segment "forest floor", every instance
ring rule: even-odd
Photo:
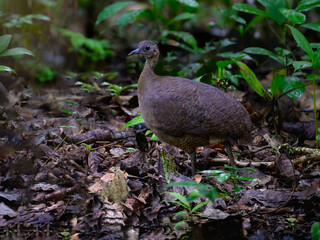
[[[284,125],[287,131],[280,130],[276,136],[273,131],[272,121],[264,111],[261,103],[257,105],[257,96],[251,91],[237,93],[236,97],[246,102],[254,124],[252,145],[233,147],[239,169],[227,168],[228,159],[222,145],[209,148],[199,148],[197,154],[197,170],[217,170],[214,178],[202,173],[192,177],[188,156],[178,149],[157,141],[150,141],[150,135],[145,136],[146,125],[140,124],[132,128],[121,129],[126,123],[137,114],[138,108],[136,88],[130,88],[119,96],[112,96],[108,90],[85,91],[71,83],[59,89],[33,88],[24,82],[24,78],[18,78],[14,85],[4,91],[1,107],[0,150],[0,239],[208,239],[311,239],[311,225],[320,220],[320,151],[315,149],[315,141],[308,139],[314,130],[311,88],[307,88],[303,96],[295,103],[289,100],[283,103],[282,115],[286,118],[293,112],[295,121],[283,120],[292,123]],[[159,169],[170,183],[190,180],[210,185],[217,189],[218,197],[212,201],[205,198],[191,199],[185,207],[172,201],[177,199],[166,192],[177,192],[186,198],[195,187],[175,187],[160,189],[165,179],[159,179],[158,164],[159,152],[165,163],[165,170]],[[204,201],[209,201],[195,212],[191,212],[191,208]],[[231,178],[223,180],[224,175]]]

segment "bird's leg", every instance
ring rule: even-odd
[[[231,145],[229,141],[224,142],[223,144],[225,148],[225,150],[227,154],[230,161],[231,166],[235,166],[234,167],[236,166],[232,152],[231,147]]]
[[[190,161],[191,159],[192,174],[194,176],[196,172],[195,166],[196,156],[196,152],[195,151],[189,154]]]

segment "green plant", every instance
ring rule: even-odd
[[[212,202],[214,203],[216,198],[221,197],[225,196],[224,195],[218,194],[217,189],[208,184],[199,183],[192,181],[183,181],[179,182],[169,183],[166,187],[166,188],[173,187],[193,187],[198,191],[201,196],[207,198]]]
[[[34,20],[50,21],[50,19],[49,17],[42,14],[30,14],[22,17],[18,15],[10,15],[10,17],[9,22],[4,23],[3,26],[7,28],[20,28],[24,29],[27,25],[34,25]]]
[[[66,128],[67,130],[66,135],[56,147],[55,147],[54,151],[57,151],[55,150],[59,149],[60,145],[64,142],[69,135],[69,129],[71,128],[75,128],[75,126],[58,126],[61,128]]]
[[[12,38],[12,35],[7,34],[5,35],[0,36],[0,57],[11,56],[29,55],[34,56],[32,52],[24,48],[20,48],[20,47],[15,48],[7,49],[9,45]],[[16,72],[8,66],[0,65],[0,71],[14,72],[16,75]]]
[[[244,4],[234,4],[233,9],[258,16],[260,21],[265,18],[270,19],[276,23],[278,32],[275,27],[270,25],[270,28],[285,48],[276,48],[275,53],[263,48],[256,48],[258,47],[244,49],[244,52],[251,54],[255,54],[266,55],[279,63],[286,68],[286,72],[281,74],[276,74],[271,85],[271,90],[275,90],[271,95],[272,103],[277,103],[273,99],[274,93],[278,94],[280,90],[287,91],[289,96],[294,95],[298,92],[303,93],[304,89],[304,85],[297,76],[305,74],[307,79],[312,79],[314,103],[314,115],[316,127],[316,137],[318,134],[318,127],[316,113],[316,98],[315,94],[316,80],[318,77],[315,72],[320,70],[320,51],[319,44],[310,44],[303,34],[295,27],[298,25],[305,28],[320,32],[320,23],[305,23],[307,19],[305,13],[317,7],[320,7],[320,2],[313,0],[306,0],[300,1],[295,9],[292,8],[294,2],[290,2],[283,0],[272,1],[264,0],[257,1],[266,9],[264,11],[252,6]],[[301,57],[302,61],[296,61],[295,58],[294,53],[287,44],[288,34],[290,32],[297,44],[297,46],[302,48],[306,54],[305,56]],[[253,89],[262,96],[266,98],[271,97],[260,87]],[[312,74],[301,72],[306,68],[312,68]],[[294,72],[290,77],[288,69],[291,65],[294,69]],[[247,68],[240,63],[241,72],[249,72],[243,69]],[[247,82],[253,83],[251,77],[246,77]],[[317,149],[320,141],[316,139],[316,147]],[[286,86],[293,89],[292,90],[284,89]],[[298,98],[301,94],[296,95]],[[299,88],[299,83],[302,88]]]
[[[296,218],[287,218],[287,219],[290,223],[292,227],[293,231],[295,227],[295,224],[297,220]]]
[[[236,195],[237,194],[242,190],[242,188],[239,184],[238,186],[238,181],[252,181],[255,179],[248,177],[239,175],[238,173],[239,169],[237,167],[227,166],[229,165],[224,165],[224,166],[227,170],[228,171],[222,170],[209,170],[201,171],[201,173],[208,174],[213,174],[217,179],[218,183],[221,183],[230,179],[233,183],[234,187],[234,191]],[[249,168],[241,168],[241,170],[252,171],[250,172],[255,172],[253,169]],[[209,178],[211,177],[213,176],[209,176]]]
[[[92,147],[91,145],[85,143],[81,143],[81,146],[86,146],[89,153],[91,151]]]
[[[64,238],[66,240],[70,239],[70,235],[72,235],[68,232],[60,232],[60,233]]]
[[[94,86],[90,84],[80,81],[77,81],[75,84],[75,85],[82,86],[82,88],[80,88],[80,90],[88,92],[91,92],[95,90]]]
[[[45,66],[40,69],[39,73],[36,74],[36,76],[38,80],[40,83],[51,82],[58,74],[58,72],[54,70],[52,70],[49,66]]]
[[[59,109],[60,112],[68,114],[74,114],[75,112],[75,111],[67,109],[61,108],[63,109]],[[71,101],[64,101],[65,103],[70,104],[73,106],[76,106],[77,104]]]
[[[312,225],[311,229],[312,239],[315,240],[320,240],[320,222],[314,222]]]
[[[201,197],[197,189],[196,189],[192,191],[191,191],[189,195],[187,197],[175,192],[166,192],[176,198],[178,200],[167,200],[167,202],[174,203],[181,206],[181,207],[185,209],[176,213],[175,213],[174,217],[178,217],[185,216],[185,219],[179,221],[179,222],[175,223],[174,228],[177,228],[183,225],[187,225],[188,227],[188,221],[193,221],[193,217],[197,215],[201,216],[200,215],[196,213],[196,211],[207,204],[209,203],[206,201],[201,202],[197,204],[193,207],[192,206],[196,199],[200,198]]]
[[[136,87],[139,85],[135,84],[131,84],[123,87],[118,85],[107,82],[102,83],[103,86],[107,86],[111,87],[105,90],[107,91],[111,91],[112,92],[111,95],[115,96],[119,96],[121,93],[129,88]]]
[[[78,63],[79,65],[83,65],[86,59],[89,59],[94,62],[105,59],[105,58],[114,54],[114,52],[111,48],[111,46],[107,40],[103,39],[99,40],[85,37],[84,35],[80,33],[76,33],[66,29],[60,29],[59,32],[63,35],[69,38],[72,46],[72,51],[73,51],[79,54]]]
[[[175,41],[176,45],[191,52],[197,49],[197,42],[193,35],[185,31],[176,31],[184,22],[192,20],[195,16],[194,12],[196,12],[199,8],[198,2],[194,0],[179,0],[175,1],[165,0],[150,0],[147,2],[142,1],[140,2],[131,1],[117,2],[105,7],[99,14],[96,21],[96,25],[107,19],[111,16],[120,11],[122,11],[122,13],[119,17],[116,24],[119,28],[119,33],[121,33],[122,28],[128,24],[132,24],[138,21],[143,24],[144,31],[147,30],[150,34],[150,39],[155,38],[162,41],[166,41],[173,38],[178,40],[178,42]],[[140,9],[132,10],[126,7],[138,3],[139,3]]]
[[[132,119],[123,126],[122,129],[124,129],[128,127],[134,126],[135,125],[140,124],[145,122],[142,116],[140,115]],[[152,135],[150,140],[155,141],[158,139],[156,135],[151,132],[153,131],[149,130],[144,134],[147,135],[152,134]]]

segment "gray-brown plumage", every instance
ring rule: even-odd
[[[227,153],[232,165],[235,165],[230,145],[230,141],[244,140],[245,142],[251,141],[251,122],[247,111],[237,100],[226,93],[210,85],[180,77],[164,76],[156,76],[153,70],[158,60],[159,54],[159,50],[158,45],[150,41],[141,41],[136,49],[128,55],[141,54],[146,58],[146,63],[142,72],[139,78],[138,87],[138,96],[140,111],[148,127],[163,141],[179,148],[188,153],[191,159],[193,175],[195,172],[195,152],[197,147],[223,143],[226,149]]]

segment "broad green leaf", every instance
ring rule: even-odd
[[[284,83],[284,78],[285,76],[278,74],[276,74],[273,78],[271,82],[271,84],[270,89],[271,87],[271,92],[272,98],[277,95],[281,93],[282,89],[283,81]]]
[[[185,205],[185,208],[189,209],[190,207],[186,197],[176,192],[166,192],[173,196],[180,201]]]
[[[286,1],[284,0],[272,0],[274,1],[266,0],[258,0],[266,9],[269,15],[269,17],[273,19],[279,25],[280,25],[284,22],[285,18],[282,14],[281,14],[279,9],[284,8],[286,8]]]
[[[320,5],[320,0],[301,0],[303,1],[299,1],[297,8],[294,10],[299,11],[307,11],[313,8],[319,7]]]
[[[195,14],[186,12],[184,13],[182,13],[178,15],[169,21],[167,25],[169,25],[175,22],[186,20],[191,19],[195,17]]]
[[[193,208],[192,209],[190,212],[190,214],[194,213],[195,212],[200,208],[205,205],[209,203],[210,202],[204,201],[206,202],[201,202],[198,204]]]
[[[312,63],[309,61],[293,61],[292,66],[293,64],[294,70],[295,71],[302,69],[312,67]]]
[[[153,133],[150,139],[150,141],[157,141],[158,139],[158,137]]]
[[[163,8],[166,1],[167,0],[149,0],[149,1],[153,8],[157,10],[158,11],[162,9]]]
[[[283,8],[279,10],[293,25],[298,24],[303,24],[306,20],[306,16],[304,14],[291,9]]]
[[[174,225],[175,230],[176,229],[180,229],[184,227],[182,226],[187,227],[184,225],[187,225],[187,222],[185,220],[181,220],[183,221],[180,221]]]
[[[3,71],[12,72],[16,74],[17,74],[14,70],[9,67],[1,65],[0,66],[0,71]]]
[[[116,2],[104,8],[99,14],[96,21],[96,24],[98,24],[112,15],[117,12],[121,10],[125,7],[136,2],[132,1],[125,1],[123,2]]]
[[[276,57],[277,55],[270,51],[266,49],[258,47],[251,47],[244,49],[243,52],[251,54],[264,55],[268,56],[272,56]]]
[[[167,202],[174,203],[183,207],[184,207],[184,208],[189,210],[190,208],[190,206],[186,205],[180,201],[174,200],[167,200]]]
[[[200,171],[200,173],[209,174],[217,174],[224,173],[224,171],[222,170],[202,170],[204,171]]]
[[[178,216],[182,216],[187,217],[188,216],[188,212],[184,211],[180,211],[175,214],[173,215],[177,217]]]
[[[314,23],[309,23],[301,25],[302,26],[309,29],[320,32],[320,22],[312,22]]]
[[[231,174],[226,172],[222,173],[217,176],[217,180],[220,184],[221,183],[227,180],[231,177]]]
[[[197,48],[197,42],[193,35],[187,32],[177,31],[163,31],[162,34],[165,37],[169,35],[172,35],[176,37],[177,38],[182,40],[188,44],[193,48]]]
[[[252,54],[264,55],[268,56],[278,62],[284,66],[286,66],[290,65],[292,61],[287,61],[286,57],[280,56],[266,49],[257,47],[250,47],[243,50],[243,51],[247,53]]]
[[[293,36],[295,40],[301,48],[305,51],[312,61],[313,63],[314,59],[313,52],[311,47],[308,41],[300,31],[299,31],[295,28],[289,25],[287,25],[290,29]]]
[[[291,54],[292,53],[288,50],[283,48],[277,47],[276,46],[275,50],[279,55],[283,56],[287,56]]]
[[[311,229],[312,239],[315,240],[319,240],[320,238],[320,222],[314,222],[312,225]],[[319,134],[318,136],[320,136]]]
[[[280,86],[279,86],[282,91],[283,92],[287,92],[292,89],[301,86],[301,87],[286,94],[294,100],[298,99],[304,93],[305,89],[305,87],[301,80],[297,77],[291,76],[285,76]]]
[[[144,120],[142,116],[138,116],[132,119],[124,125],[122,129],[136,125],[144,122]]]
[[[250,5],[242,4],[234,4],[232,8],[235,10],[248,13],[258,15],[269,17],[271,16],[266,12],[258,9]]]
[[[224,58],[234,58],[232,59],[240,58],[253,59],[250,56],[244,53],[238,52],[235,53],[231,52],[222,52],[224,53],[220,53],[216,55],[216,56]]]
[[[8,47],[12,37],[12,35],[7,34],[5,35],[0,36],[0,53],[2,52]]]
[[[247,82],[255,92],[264,98],[268,98],[269,96],[268,92],[266,91],[262,85],[258,80],[256,76],[250,68],[245,64],[239,61],[235,63],[239,66],[240,70],[240,72],[242,76]]]
[[[120,29],[126,25],[130,23],[132,23],[145,11],[147,11],[143,9],[139,9],[141,10],[136,10],[128,11],[121,15],[118,20],[118,25]]]
[[[33,14],[31,15],[26,15],[28,16],[32,17],[30,18],[46,21],[50,21],[51,20],[50,17],[47,16],[42,14]]]
[[[199,5],[197,1],[195,0],[177,0],[177,1],[190,7],[195,7],[193,8],[199,7]]]
[[[320,43],[310,43],[310,46],[313,48],[315,48],[319,49],[320,47]]]
[[[25,55],[29,55],[34,56],[32,52],[24,48],[13,48],[9,49],[5,51],[0,54],[0,57],[6,56],[10,56]]]
[[[238,180],[239,178],[239,180],[248,181],[253,181],[254,179],[254,178],[243,176],[239,176]]]

